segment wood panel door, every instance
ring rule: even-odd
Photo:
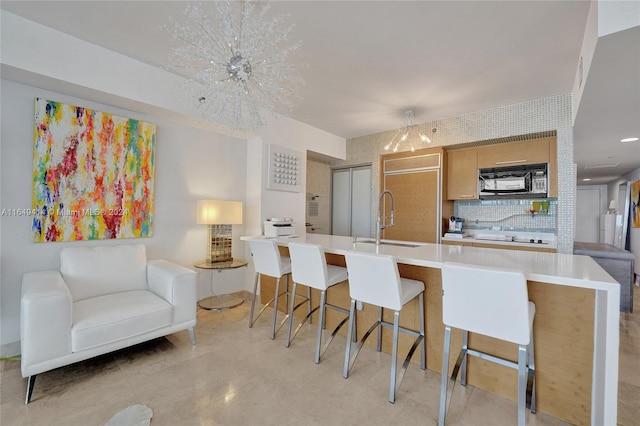
[[[531,140],[496,144],[478,147],[478,168],[492,168],[502,166],[508,166],[530,164],[548,163],[550,151],[549,143],[552,138],[543,138]]]
[[[478,148],[468,148],[448,151],[447,164],[447,195],[447,199],[452,200],[472,200],[478,198],[478,162],[477,158]]]
[[[395,207],[394,211],[395,225],[384,230],[382,235],[384,239],[435,243],[438,242],[440,227],[439,209],[440,199],[440,170],[435,168],[430,170],[392,174],[384,174],[384,190],[390,190],[394,197]],[[385,196],[384,205],[385,216],[390,216],[390,203],[389,198]]]

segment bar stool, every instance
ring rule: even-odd
[[[535,378],[533,324],[535,313],[535,304],[529,301],[526,278],[522,271],[502,268],[497,268],[446,262],[442,268],[442,308],[445,327],[439,418],[439,425],[444,426],[447,408],[448,373],[451,327],[462,329],[463,333],[462,349],[459,354],[451,376],[454,386],[459,370],[461,370],[461,384],[466,386],[466,367],[468,354],[518,370],[518,426],[525,426],[525,404],[535,414]],[[518,344],[518,363],[468,348],[468,332],[475,333]]]
[[[291,263],[290,258],[281,256],[276,243],[274,240],[256,238],[249,240],[251,253],[253,258],[256,276],[255,277],[253,294],[249,317],[249,328],[252,328],[255,322],[268,306],[273,303],[273,312],[271,336],[269,337],[273,340],[276,334],[282,327],[293,312],[288,312],[276,330],[279,296],[285,295],[289,297],[288,287],[289,285],[289,275],[291,272]],[[254,319],[254,312],[257,295],[258,282],[261,274],[276,278],[276,285],[274,297],[265,304]],[[280,281],[283,276],[286,276],[286,286],[284,291],[280,293]],[[310,297],[306,297],[309,303],[310,310]]]
[[[319,310],[319,317],[316,342],[315,363],[317,364],[340,329],[347,321],[349,317],[349,311],[340,307],[326,303],[327,292],[330,287],[347,280],[347,268],[333,265],[327,265],[324,249],[319,245],[300,243],[288,243],[291,261],[293,284],[292,293],[296,293],[297,283],[320,291],[320,304],[309,311],[308,315],[297,326],[292,335],[293,315],[289,316],[289,322],[286,343],[286,347],[290,346],[291,342],[304,324],[314,312]],[[326,307],[346,315],[333,331],[321,351],[322,335],[322,330],[325,324]],[[292,297],[290,311],[294,311],[294,301]]]
[[[347,252],[345,256],[349,277],[349,287],[351,302],[343,375],[347,379],[349,371],[366,340],[374,330],[378,328],[377,339],[377,351],[381,350],[382,325],[393,329],[389,402],[395,403],[395,394],[401,383],[412,356],[416,349],[420,345],[421,363],[421,370],[426,368],[426,354],[424,312],[424,282],[400,277],[396,260],[393,256],[367,254],[356,252]],[[358,344],[351,358],[351,337],[354,330],[357,301],[378,306],[378,318],[369,329]],[[416,297],[419,299],[419,332],[399,326],[399,315],[404,305]],[[396,378],[397,362],[398,336],[399,330],[416,338],[407,355],[398,377]],[[382,316],[383,308],[392,309],[394,313],[394,324],[383,321]]]

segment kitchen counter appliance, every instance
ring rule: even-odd
[[[451,216],[449,220],[449,221],[448,233],[453,233],[462,234],[463,232],[464,219],[459,217]]]
[[[486,168],[479,169],[479,175],[478,196],[480,200],[499,199],[529,199],[546,198],[548,191],[548,164],[539,164]]]
[[[264,236],[270,238],[286,236],[293,236],[294,232],[293,219],[289,218],[271,218],[264,222]]]

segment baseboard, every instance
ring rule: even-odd
[[[12,342],[0,345],[0,358],[5,358],[18,356],[21,352],[20,341]]]

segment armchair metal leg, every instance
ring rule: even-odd
[[[30,402],[37,375],[33,375],[28,377],[27,389],[26,394],[25,401],[25,405],[29,403]]]
[[[193,327],[188,329],[192,345],[195,345],[196,343],[194,329]]]

